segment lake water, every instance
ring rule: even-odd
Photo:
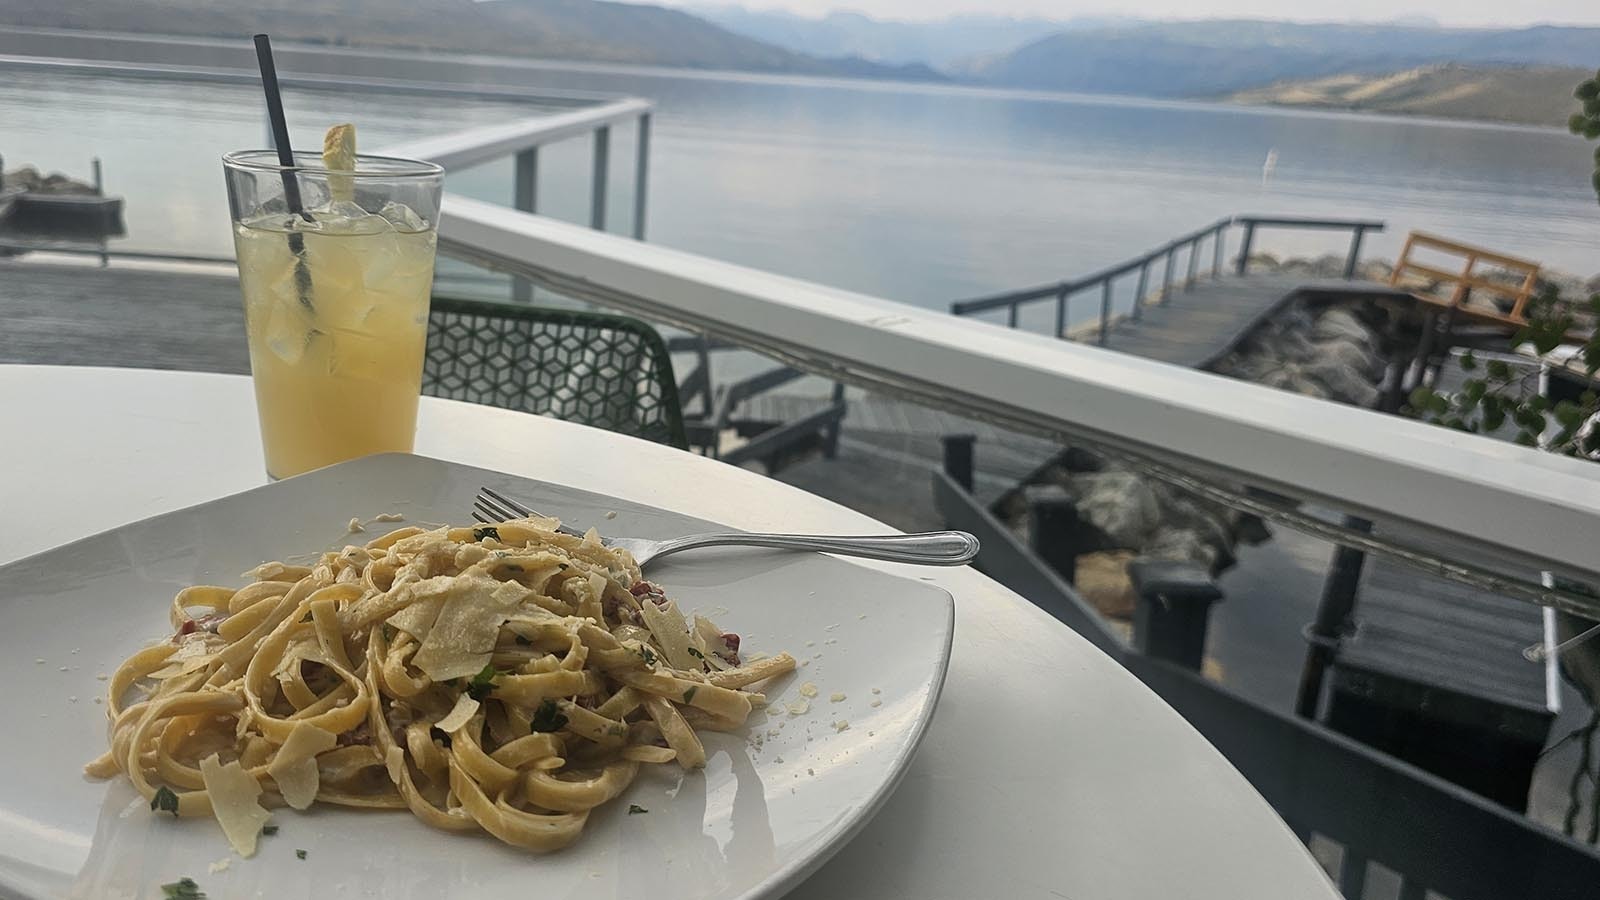
[[[1077,275],[1122,259],[1221,216],[1237,213],[1383,218],[1389,231],[1369,241],[1370,254],[1392,256],[1406,231],[1420,228],[1516,253],[1586,276],[1600,270],[1600,208],[1589,185],[1591,148],[1561,131],[1204,105],[932,87],[553,66],[518,68],[507,77],[526,84],[632,94],[656,100],[648,230],[653,242],[938,309],[955,299]],[[145,81],[0,68],[0,151],[10,168],[25,161],[85,176],[91,154],[104,159],[108,191],[126,196],[127,248],[230,254],[219,154],[265,141],[258,94],[246,86]],[[296,90],[287,98],[296,144],[319,147],[321,128],[336,121],[358,121],[364,148],[538,112],[527,104]],[[589,145],[579,139],[541,153],[540,211],[577,221],[587,218]],[[630,228],[633,134],[624,127],[613,136],[610,223],[619,232]],[[452,190],[508,203],[512,165],[505,161],[449,175]],[[1269,232],[1257,247],[1276,253],[1343,253],[1343,234]],[[1275,150],[1275,170],[1263,180],[1263,162]]]

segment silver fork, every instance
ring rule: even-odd
[[[813,551],[907,563],[944,566],[965,565],[976,556],[980,544],[973,535],[959,530],[915,534],[880,536],[829,536],[730,532],[698,534],[661,541],[623,537],[601,537],[605,546],[627,550],[640,566],[666,555],[692,549],[717,546],[749,546],[791,550]],[[486,487],[481,487],[474,504],[473,515],[477,521],[489,523],[541,515],[523,504]],[[584,532],[562,525],[560,533],[581,537]]]

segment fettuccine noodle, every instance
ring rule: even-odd
[[[237,851],[248,857],[269,814],[262,804],[307,808],[314,802],[377,809],[407,809],[427,824],[447,831],[486,831],[506,843],[537,852],[558,849],[577,839],[591,810],[621,795],[644,765],[703,766],[706,752],[696,730],[739,728],[763,696],[744,690],[796,666],[787,653],[742,665],[738,637],[680,612],[624,551],[604,547],[592,530],[583,539],[558,533],[555,519],[523,519],[490,526],[399,530],[366,544],[326,553],[312,566],[262,564],[243,589],[198,585],[179,592],[170,605],[173,638],[133,654],[109,678],[110,750],[85,768],[94,776],[125,774],[159,814],[215,816]]]

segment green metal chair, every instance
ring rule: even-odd
[[[686,431],[670,357],[663,339],[647,322],[612,314],[440,297],[432,298],[422,390],[423,394],[550,416],[687,449]]]

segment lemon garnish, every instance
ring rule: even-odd
[[[356,168],[356,144],[355,125],[348,123],[334,125],[326,131],[322,154],[324,166],[330,171],[329,188],[331,199],[353,201],[354,189],[353,179],[347,175],[330,174],[337,172],[354,172]]]

